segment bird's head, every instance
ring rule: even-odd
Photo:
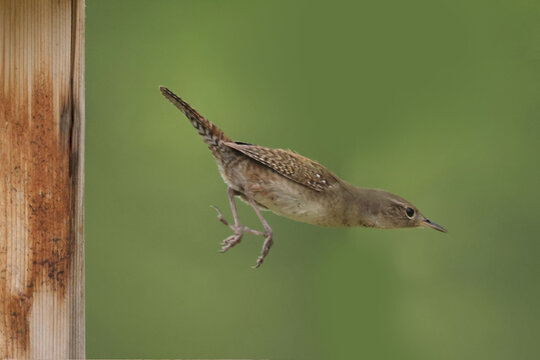
[[[427,218],[412,204],[406,200],[394,194],[381,190],[370,189],[371,193],[369,197],[370,201],[368,202],[369,214],[373,226],[383,228],[396,228],[419,227],[428,227],[446,233],[447,230]]]

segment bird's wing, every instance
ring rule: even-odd
[[[276,149],[236,142],[224,142],[225,145],[236,150],[261,163],[274,170],[280,174],[298,183],[317,191],[322,191],[326,190],[338,182],[337,177],[324,167],[318,163],[289,150]]]

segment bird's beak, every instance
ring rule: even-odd
[[[433,222],[426,218],[423,222],[422,225],[426,227],[429,227],[442,232],[447,233],[448,231],[441,226],[436,223]]]

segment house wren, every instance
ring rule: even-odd
[[[336,227],[362,226],[387,229],[413,227],[429,227],[442,232],[447,232],[443,227],[431,221],[419,212],[417,208],[405,199],[383,190],[376,189],[358,188],[342,180],[319,163],[288,150],[270,148],[233,141],[220,129],[201,115],[188,104],[168,89],[160,86],[161,93],[178,108],[191,122],[211,151],[215,158],[221,175],[228,187],[228,196],[235,224],[230,224],[223,216],[220,210],[216,208],[219,220],[229,227],[234,233],[223,241],[221,251],[224,252],[240,242],[244,233],[251,233],[265,238],[261,253],[254,268],[261,266],[273,243],[273,231],[262,215],[261,210],[270,210],[279,215],[295,220],[321,226]],[[240,197],[252,207],[263,225],[264,231],[253,230],[241,224],[238,217],[235,202],[235,196]]]

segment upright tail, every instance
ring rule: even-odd
[[[204,141],[208,146],[215,156],[218,156],[220,146],[224,142],[231,142],[232,140],[220,129],[211,122],[198,113],[197,111],[167,88],[160,85],[160,92],[171,102],[187,117],[198,132],[202,136]]]

